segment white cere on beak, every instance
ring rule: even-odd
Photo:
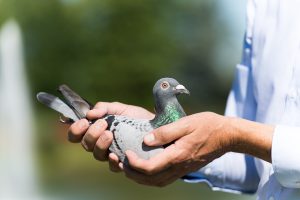
[[[177,85],[174,89],[178,92],[182,94],[182,93],[186,94],[190,94],[190,92],[184,87],[186,86],[181,85]]]
[[[186,90],[185,86],[181,85],[178,85],[174,88],[177,90]]]

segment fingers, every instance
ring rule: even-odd
[[[97,160],[104,161],[108,159],[108,149],[111,144],[113,137],[112,133],[106,130],[107,126],[106,121],[101,119],[96,121],[94,124],[89,127],[88,121],[84,119],[79,121],[75,123],[70,127],[69,136],[69,140],[73,142],[81,142],[83,147],[88,151],[93,151],[93,155]],[[113,153],[109,153],[109,162],[110,170],[114,172],[118,172],[122,171],[119,166],[119,158]]]
[[[152,186],[162,187],[167,185],[173,182],[179,178],[178,174],[179,174],[175,168],[170,168],[168,169],[153,175],[149,175],[138,172],[128,166],[124,165],[124,172],[126,177],[140,184]]]
[[[106,140],[104,132],[105,131],[107,127],[107,123],[105,120],[101,119],[99,119],[93,124],[92,124],[86,132],[82,139],[82,141],[81,143],[85,150],[89,151],[89,152],[93,151],[95,145],[99,137],[102,137]]]
[[[122,170],[119,165],[120,161],[119,163],[119,159],[116,154],[112,153],[110,153],[109,156],[109,167],[111,171],[116,172],[121,172]]]
[[[96,142],[95,146],[94,147],[93,152],[94,158],[100,161],[106,161],[108,158],[108,149],[111,144],[113,139],[113,135],[110,131],[106,130],[100,135],[100,136]]]
[[[142,159],[137,156],[134,152],[130,151],[126,151],[126,155],[128,159],[129,165],[134,169],[140,172],[145,174],[150,175],[154,174],[166,169],[171,166],[176,160],[178,153],[176,149],[175,145],[170,145],[162,152],[147,160]]]
[[[144,137],[144,141],[146,145],[153,146],[157,146],[167,144],[172,142],[177,139],[182,137],[192,132],[188,121],[184,119],[181,119],[181,120],[158,128],[154,130],[149,134]]]
[[[126,105],[118,102],[109,103],[107,102],[98,102],[94,107],[92,110],[87,113],[87,118],[90,119],[94,119],[102,117],[107,114],[114,114],[119,115],[123,113],[126,109]]]
[[[70,142],[77,143],[81,141],[83,137],[89,126],[89,122],[85,119],[82,119],[72,124],[69,129],[68,134],[68,139]]]
[[[107,114],[107,110],[106,107],[101,107],[103,108],[99,108],[95,109],[95,108],[87,112],[87,115],[86,115],[88,119],[92,120],[94,119],[98,119],[102,117]]]
[[[129,178],[140,184],[155,186],[162,187],[168,185],[184,175],[190,171],[191,165],[184,162],[178,162],[177,157],[181,152],[175,145],[170,145],[162,152],[153,157],[148,160],[140,159],[135,153],[131,151],[126,152],[127,159],[128,157],[129,166],[124,165],[123,167],[125,175]]]

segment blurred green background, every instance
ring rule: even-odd
[[[152,88],[157,79],[163,77],[174,77],[191,91],[191,96],[181,98],[182,105],[189,114],[207,110],[223,113],[227,96],[232,80],[235,64],[239,61],[244,24],[245,0],[238,3],[233,0],[168,0],[162,1],[112,0],[0,0],[0,24],[13,17],[20,25],[23,32],[26,71],[35,113],[35,147],[38,179],[43,195],[65,199],[175,199],[254,199],[250,196],[241,196],[211,191],[205,184],[189,184],[179,181],[165,188],[153,188],[138,185],[128,180],[121,174],[113,174],[107,168],[107,164],[95,161],[92,155],[84,151],[79,144],[71,144],[66,141],[67,126],[58,123],[58,115],[36,102],[35,95],[38,91],[56,92],[57,85],[65,82],[87,99],[94,103],[98,101],[117,101],[142,106],[153,111]]]

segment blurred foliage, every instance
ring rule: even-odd
[[[27,71],[31,87],[33,102],[37,91],[46,91],[55,93],[55,88],[62,83],[66,83],[83,96],[92,102],[101,101],[119,101],[132,104],[136,104],[151,109],[153,105],[151,92],[153,85],[158,78],[167,76],[176,78],[190,90],[192,95],[188,98],[182,98],[184,106],[188,113],[210,110],[222,113],[230,85],[227,79],[223,77],[217,66],[213,66],[216,51],[221,40],[220,33],[222,33],[222,38],[226,37],[226,26],[219,21],[216,6],[219,1],[203,0],[168,0],[162,1],[154,0],[148,1],[126,0],[0,0],[0,25],[6,19],[13,17],[20,23],[24,36]],[[42,116],[37,119],[39,163],[41,180],[49,191],[59,191],[70,196],[74,199],[151,199],[157,195],[156,199],[164,199],[168,198],[177,199],[207,199],[209,194],[209,199],[239,199],[239,197],[221,193],[212,193],[208,188],[179,182],[163,189],[157,189],[140,186],[132,183],[121,176],[109,173],[106,164],[99,168],[99,162],[95,161],[92,156],[84,152],[79,145],[73,145],[66,142],[67,127],[57,124],[57,115],[39,105],[37,115]]]
[[[212,109],[217,112],[223,107],[229,87],[229,83],[219,84],[219,77],[213,64],[217,44],[221,42],[218,36],[220,32],[226,35],[226,28],[218,20],[215,9],[217,1],[202,0],[198,1],[184,1],[168,0],[164,1],[106,0],[101,1],[95,0],[39,0],[15,0],[5,1],[1,2],[9,2],[6,6],[12,8],[12,15],[20,22],[24,32],[27,64],[31,84],[34,92],[42,90],[54,90],[60,83],[67,83],[92,102],[100,101],[120,101],[144,106],[151,108],[153,103],[150,91],[155,81],[159,78],[166,76],[176,77],[192,91],[192,98],[186,101],[190,108],[204,109]],[[223,105],[216,109],[213,105]]]

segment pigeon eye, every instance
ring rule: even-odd
[[[164,89],[164,90],[169,88],[169,84],[167,82],[163,82],[161,85],[161,88]]]

